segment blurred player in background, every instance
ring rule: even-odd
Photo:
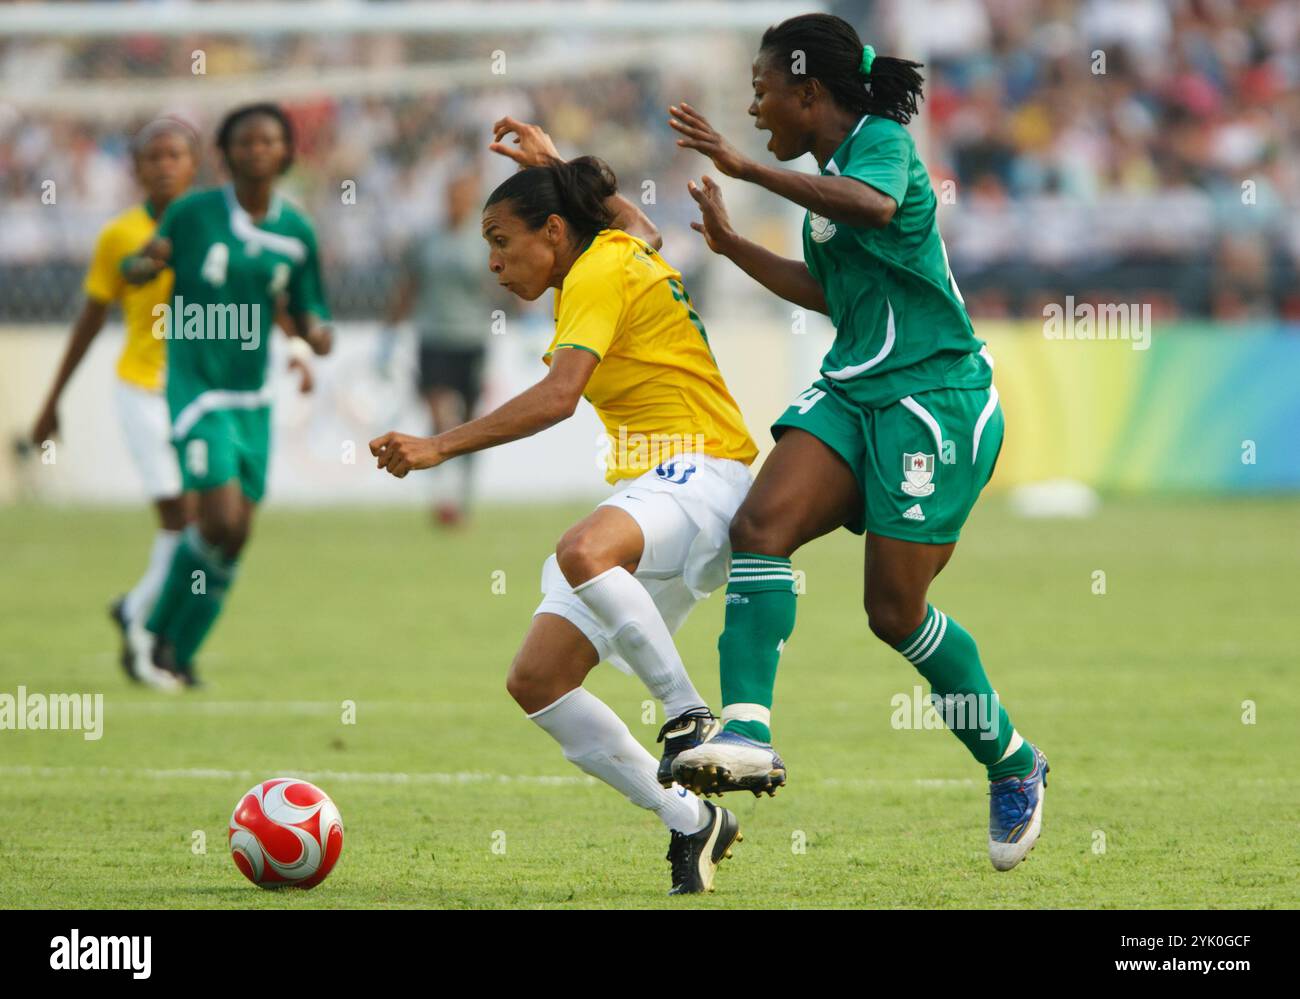
[[[54,382],[31,434],[37,445],[59,432],[58,407],[63,391],[107,317],[112,303],[121,304],[126,336],[116,369],[115,397],[120,425],[147,496],[154,502],[159,521],[145,573],[128,593],[114,601],[109,612],[122,634],[122,665],[134,680],[157,686],[168,686],[171,680],[146,660],[137,660],[129,651],[128,633],[141,627],[154,606],[189,514],[175,452],[170,441],[170,421],[163,391],[166,360],[166,341],[153,335],[155,307],[168,300],[172,290],[172,272],[164,270],[142,285],[128,284],[121,271],[122,262],[151,238],[161,216],[171,203],[190,187],[199,165],[199,144],[194,130],[178,119],[161,117],[149,123],[136,134],[131,148],[136,176],[146,199],[109,221],[100,232],[84,284],[85,302],[78,316]]]
[[[551,370],[541,382],[479,419],[427,440],[391,432],[370,442],[381,468],[398,477],[461,455],[533,435],[571,416],[583,396],[591,401],[612,439],[606,478],[619,489],[564,535],[542,569],[542,601],[510,670],[507,687],[522,709],[560,744],[567,759],[658,816],[669,830],[673,895],[711,890],[716,869],[740,835],[735,815],[673,784],[670,765],[677,753],[714,735],[718,724],[690,680],[671,637],[697,601],[724,582],[728,554],[727,525],[750,485],[748,467],[757,451],[716,365],[704,331],[676,272],[655,252],[661,241],[655,227],[636,206],[617,194],[614,176],[602,162],[587,156],[565,164],[542,129],[506,118],[496,124],[494,149],[525,167],[495,190],[482,211],[482,234],[490,246],[489,268],[501,284],[528,302],[555,288],[555,337],[543,358]],[[636,674],[665,706],[664,756],[659,765],[608,706],[582,686],[589,672],[606,658]],[[632,438],[648,444],[637,451],[619,444]],[[513,132],[519,149],[500,141]]]
[[[329,352],[331,341],[314,231],[309,219],[275,192],[276,181],[294,162],[294,137],[289,119],[276,104],[253,104],[229,112],[218,130],[217,142],[232,180],[227,186],[195,192],[169,206],[153,239],[122,268],[129,281],[147,283],[169,266],[175,278],[168,335],[167,393],[173,442],[180,460],[183,487],[197,493],[197,521],[187,527],[171,561],[163,590],[139,640],[132,639],[132,655],[153,662],[173,675],[175,685],[195,685],[194,656],[218,617],[265,488],[271,433],[271,392],[267,380],[270,333],[279,310],[316,355]]]
[[[470,161],[448,183],[446,224],[414,239],[402,258],[400,275],[388,319],[391,324],[411,318],[418,337],[418,389],[429,408],[435,434],[442,433],[471,418],[481,393],[487,341],[491,328],[491,276],[482,266],[482,235],[477,212],[481,188],[478,164]],[[472,495],[473,455],[467,453],[446,470],[460,472],[460,485],[453,498],[442,494],[435,503],[435,518],[444,525],[457,525],[468,511]],[[385,332],[385,352],[391,350],[392,330]]]
[[[741,154],[688,104],[669,108],[680,145],[704,153],[722,173],[756,183],[806,209],[803,260],[786,260],[732,231],[717,185],[705,177],[703,190],[691,184],[708,244],[782,299],[832,316],[837,334],[816,382],[772,426],[777,442],[730,529],[735,558],[727,592],[725,629],[719,641],[724,733],[677,758],[674,776],[703,792],[765,788],[785,780],[785,767],[771,745],[770,712],[779,656],[794,628],[796,603],[789,557],[805,544],[842,526],[866,536],[865,605],[872,633],[906,658],[929,681],[935,706],[990,780],[989,852],[994,868],[1007,871],[1021,861],[1039,836],[1048,760],[1015,730],[988,679],[973,639],[957,622],[927,602],[928,588],[950,559],[963,524],[993,469],[1002,443],[1003,423],[988,349],[976,338],[937,229],[935,194],[906,127],[922,93],[917,63],[875,56],[846,21],[815,13],[790,19],[766,31],[753,65],[755,127],[772,133],[767,147],[782,162],[813,153],[822,171],[816,176],[760,165]]]

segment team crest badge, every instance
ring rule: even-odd
[[[916,497],[924,497],[932,494],[935,488],[932,482],[935,458],[933,454],[915,453],[904,453],[903,462],[904,480],[901,484],[902,490],[909,495]]]
[[[810,211],[809,215],[811,238],[818,243],[826,242],[836,234],[836,226],[826,218]]]
[[[696,464],[686,466],[676,461],[662,463],[656,467],[655,472],[659,478],[673,484],[685,484],[697,470]]]

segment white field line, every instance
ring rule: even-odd
[[[455,784],[500,783],[534,784],[545,786],[595,783],[595,779],[587,776],[510,775],[479,772],[438,773],[362,772],[325,770],[313,771],[290,771],[273,773],[213,768],[181,768],[165,769],[143,768],[10,766],[0,766],[0,776],[27,777],[95,776],[168,780],[265,780],[277,776],[291,776],[312,781],[351,782],[385,784]]]
[[[312,781],[348,783],[447,785],[490,784],[512,784],[550,787],[592,785],[600,783],[595,778],[583,775],[518,775],[484,772],[385,772],[324,770],[304,771],[286,770],[279,773],[272,768],[260,771],[213,768],[124,768],[100,767],[0,765],[0,777],[58,778],[68,776],[89,776],[150,779],[163,781],[178,780],[234,780],[259,781],[278,776],[291,776]],[[931,790],[983,787],[987,782],[971,778],[842,778],[827,777],[808,779],[800,782],[823,788],[847,790],[875,790],[895,788],[916,788]],[[1300,785],[1300,780],[1284,777],[1233,779],[1233,785],[1288,787]],[[1175,789],[1186,786],[1190,782],[1157,778],[1126,779],[1126,786]],[[1101,787],[1090,779],[1071,783],[1076,789]]]
[[[122,701],[108,700],[105,706],[105,714],[142,715],[190,714],[236,717],[246,715],[298,714],[303,715],[339,715],[343,710],[343,700],[335,701],[239,701],[169,700]],[[371,711],[405,713],[430,712],[438,706],[431,702],[354,700],[358,715]]]
[[[194,700],[189,702],[177,701],[172,702],[152,701],[112,702],[106,704],[105,713],[152,715],[175,713],[235,717],[246,715],[288,714],[311,715],[338,715],[344,710],[341,702],[288,701],[210,701]],[[391,710],[403,706],[398,702],[357,702],[358,713],[365,709]]]
[[[313,781],[346,783],[463,785],[492,783],[549,786],[568,786],[600,783],[595,778],[583,775],[515,775],[484,772],[429,772],[419,773],[317,770],[313,771],[288,771],[284,775]],[[272,773],[212,768],[175,768],[169,769],[56,766],[0,766],[0,777],[24,777],[55,778],[67,776],[90,776],[151,779],[156,780],[271,780]],[[809,781],[817,786],[849,789],[860,788],[910,787],[935,788],[976,786],[978,782],[972,779],[853,779],[822,778]]]

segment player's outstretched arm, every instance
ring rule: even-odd
[[[294,313],[286,311],[282,318],[287,324],[285,328],[286,332],[305,341],[315,355],[322,356],[328,354],[332,347],[333,330],[330,324],[322,320],[313,312]]]
[[[774,294],[799,306],[826,314],[828,310],[823,290],[803,261],[785,258],[737,234],[732,227],[718,185],[706,175],[701,186],[689,181],[688,190],[701,208],[701,221],[692,223],[692,228],[702,234],[711,250],[725,256]]]
[[[370,441],[369,448],[378,461],[377,467],[399,478],[414,470],[434,467],[451,458],[528,437],[563,421],[573,414],[599,359],[596,355],[582,349],[564,348],[554,351],[550,370],[543,380],[488,414],[430,438],[425,438],[390,432]]]
[[[523,122],[508,116],[497,121],[493,126],[494,140],[489,149],[514,161],[522,167],[542,166],[554,162],[564,162],[549,135],[537,125]],[[611,227],[642,239],[657,250],[662,248],[662,237],[655,225],[636,204],[616,192],[605,201],[605,207],[612,217]],[[515,135],[511,143],[502,141],[507,135]]]
[[[74,324],[71,337],[66,348],[53,384],[31,432],[32,443],[40,445],[59,431],[57,409],[62,392],[84,356],[90,344],[102,328],[108,314],[109,304],[88,297]]]
[[[679,146],[696,150],[709,157],[724,175],[754,183],[815,213],[857,228],[882,228],[890,223],[898,207],[892,197],[860,181],[847,177],[810,175],[761,164],[741,153],[687,103],[670,106],[670,126],[682,136],[676,141]]]

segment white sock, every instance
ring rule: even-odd
[[[655,697],[663,702],[666,718],[671,720],[691,709],[707,703],[693,686],[667,627],[649,592],[624,567],[616,566],[574,588],[574,592],[606,628],[620,654]]]
[[[151,612],[167,576],[174,553],[181,537],[181,532],[159,529],[154,538],[147,567],[144,574],[125,598],[123,613],[128,622],[141,620]]]
[[[560,743],[565,757],[584,771],[617,789],[636,805],[654,811],[670,830],[686,833],[696,832],[705,827],[709,816],[702,799],[683,787],[662,788],[657,779],[657,762],[634,738],[626,725],[605,703],[581,686],[561,697],[550,705],[528,716]]]

